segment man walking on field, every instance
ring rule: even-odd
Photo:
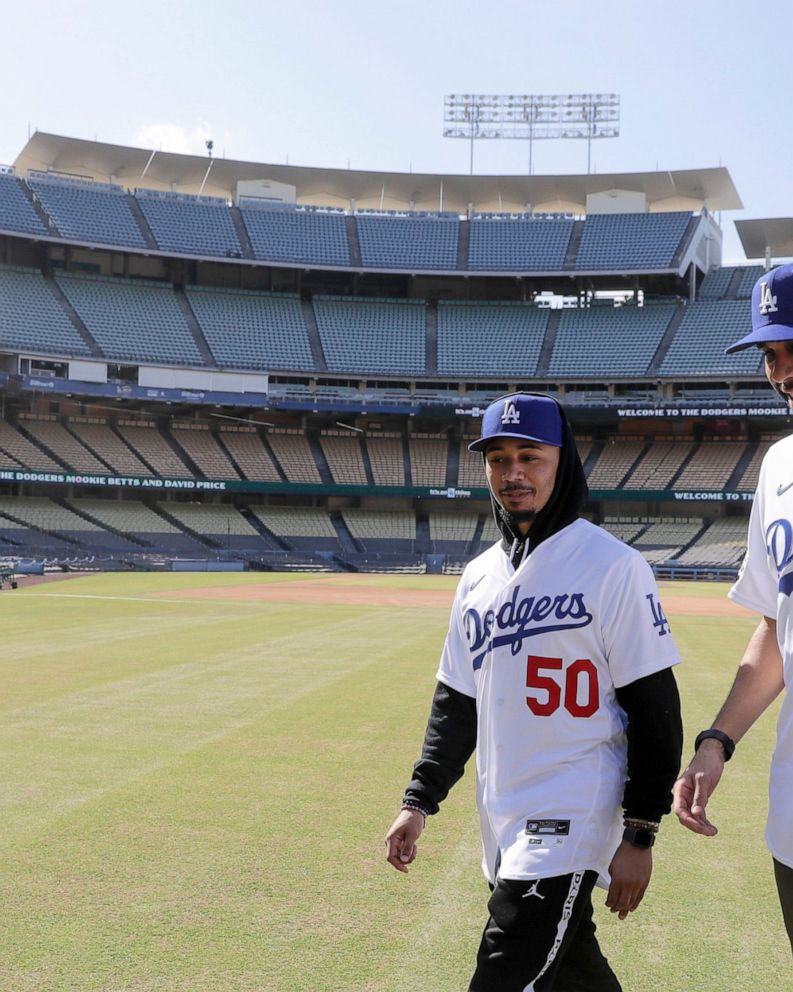
[[[551,397],[521,393],[499,399],[484,412],[481,438],[469,447],[482,452],[496,520],[503,539],[467,565],[458,585],[423,747],[399,812],[386,837],[388,862],[403,873],[414,860],[426,817],[436,812],[475,748],[484,873],[491,888],[487,919],[469,992],[619,992],[621,987],[595,939],[591,895],[596,882],[608,887],[606,905],[622,919],[639,906],[651,877],[653,845],[661,817],[671,808],[671,787],[678,770],[682,737],[677,689],[671,668],[679,659],[649,566],[637,553],[579,516],[588,491],[572,432],[560,406]]]
[[[760,623],[748,643],[729,695],[711,727],[697,735],[693,760],[675,786],[675,811],[681,823],[693,831],[711,837],[718,832],[707,816],[707,804],[736,745],[761,714],[793,679],[793,434],[771,446],[763,462],[750,518],[747,552],[737,580],[729,594],[731,599],[761,615]],[[763,353],[765,373],[773,388],[793,410],[793,265],[782,266],[762,276],[755,286],[752,298],[752,332],[728,348],[728,354],[756,345]],[[778,723],[778,739],[772,762],[766,839],[772,855],[776,881],[787,932],[793,947],[793,695],[788,690],[783,701]]]

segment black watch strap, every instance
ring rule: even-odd
[[[725,733],[715,728],[712,728],[701,731],[696,737],[694,747],[695,753],[705,739],[715,739],[721,743],[724,751],[725,758],[725,762],[730,760],[734,753],[736,745],[734,740]]]
[[[649,849],[654,845],[656,837],[656,833],[650,830],[636,827],[626,826],[623,831],[623,839],[636,847],[643,849]]]

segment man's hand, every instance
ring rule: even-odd
[[[407,866],[415,860],[417,854],[416,843],[424,828],[424,816],[418,810],[402,810],[394,821],[387,834],[385,840],[387,851],[387,860],[394,868],[404,873],[408,872]]]
[[[718,785],[724,769],[725,759],[722,746],[717,740],[706,739],[702,743],[685,771],[675,784],[673,790],[674,800],[673,809],[681,824],[694,832],[707,836],[715,836],[719,830],[707,819],[706,808],[710,797]]]
[[[619,920],[624,920],[628,914],[638,908],[649,884],[652,872],[652,848],[641,849],[623,840],[616,851],[609,868],[611,881],[606,900],[606,906],[614,913],[619,913]]]

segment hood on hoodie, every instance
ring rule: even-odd
[[[588,497],[588,486],[571,427],[562,407],[557,403],[562,422],[563,436],[555,482],[550,498],[533,520],[526,538],[520,534],[514,515],[500,504],[491,490],[490,495],[494,518],[502,538],[501,546],[516,568],[526,554],[534,550],[539,544],[577,519]],[[547,397],[547,394],[525,393]]]

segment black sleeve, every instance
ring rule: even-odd
[[[440,804],[453,786],[463,774],[465,765],[476,745],[477,723],[476,700],[450,687],[439,681],[436,686],[424,739],[421,756],[414,766],[412,778],[406,790],[405,797],[416,800],[432,814],[437,813]]]
[[[671,790],[680,768],[683,738],[679,694],[672,669],[668,668],[616,689],[617,699],[628,717],[627,733],[628,747],[628,780],[624,791],[623,806],[627,817],[658,821],[671,809],[672,797]]]

